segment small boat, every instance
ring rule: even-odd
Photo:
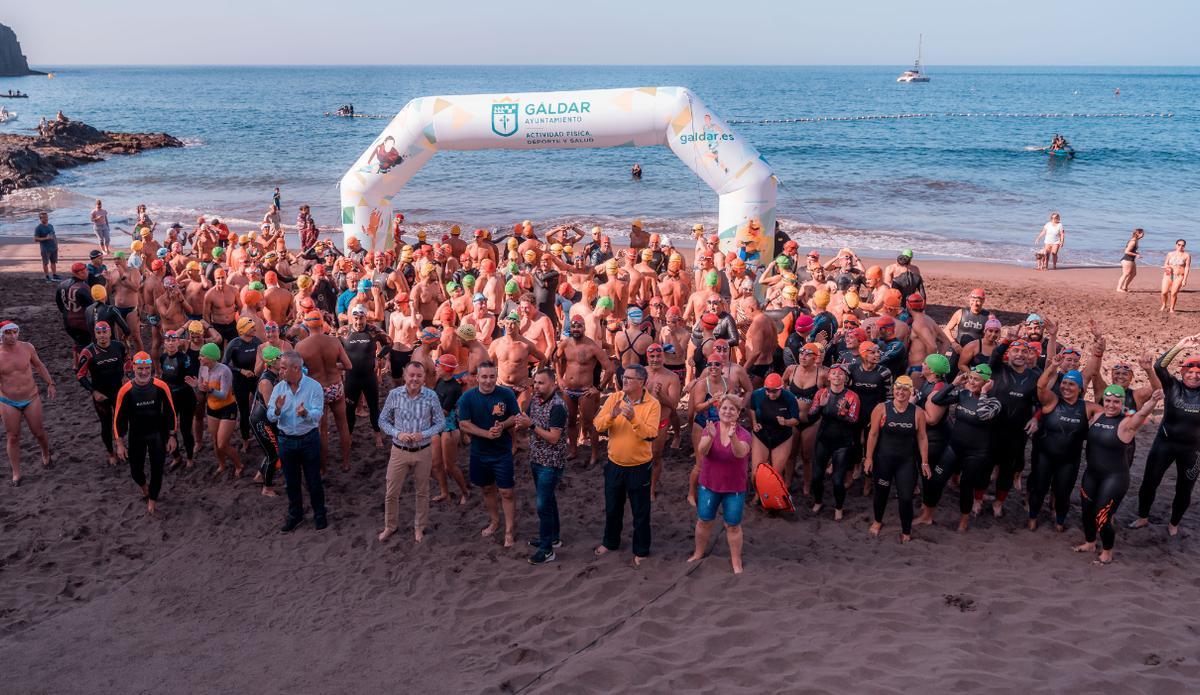
[[[12,99],[21,98],[29,98],[29,95],[24,93],[16,92],[15,93],[11,91],[7,93],[0,93],[0,98],[14,98]]]
[[[1070,145],[1060,148],[1047,148],[1046,151],[1049,156],[1054,157],[1067,159],[1075,157],[1075,151]]]
[[[921,56],[923,36],[919,36],[918,55],[914,64],[913,68],[905,71],[895,80],[899,83],[923,83],[930,82],[930,78],[921,72]]]
[[[11,112],[4,110],[0,109],[0,123],[4,123],[17,120],[19,114],[15,112]]]

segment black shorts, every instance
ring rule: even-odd
[[[764,364],[758,364],[747,366],[747,371],[750,376],[759,378],[763,380],[770,371],[772,365],[769,363]]]
[[[229,323],[225,324],[219,323],[213,323],[212,326],[222,337],[225,343],[228,343],[238,336],[238,333],[236,327],[236,323]]]
[[[235,402],[228,405],[215,409],[210,406],[206,406],[206,411],[208,416],[221,420],[227,420],[236,421],[238,417],[237,403]]]
[[[393,349],[389,354],[389,358],[390,372],[393,379],[401,379],[404,368],[408,365],[411,360],[412,351],[399,350]]]

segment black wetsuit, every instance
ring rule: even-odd
[[[102,348],[94,342],[80,350],[76,363],[76,377],[82,387],[92,395],[92,403],[100,421],[101,437],[107,451],[113,454],[113,410],[115,399],[126,374],[131,368],[126,347],[122,342],[112,339],[107,347]],[[95,400],[96,392],[106,397],[101,401]]]
[[[761,442],[767,449],[772,450],[789,441],[795,431],[794,427],[779,424],[778,418],[791,419],[799,419],[799,403],[790,392],[781,391],[776,399],[771,399],[764,388],[755,390],[751,396],[750,407],[754,411],[757,424],[761,427],[759,431],[753,432],[753,436]]]
[[[981,499],[990,479],[991,465],[989,458],[989,446],[993,424],[1001,409],[1001,404],[997,399],[981,395],[975,395],[961,387],[951,387],[935,392],[931,399],[933,403],[942,406],[956,406],[951,409],[954,419],[950,434],[950,447],[962,473],[960,483],[960,512],[965,515],[970,513],[974,499]]]
[[[92,342],[92,334],[86,319],[85,309],[95,301],[91,297],[89,285],[85,282],[72,277],[65,280],[56,287],[55,299],[56,304],[63,317],[64,328],[74,343],[74,350],[76,354],[84,347]]]
[[[876,405],[890,399],[893,382],[893,373],[881,364],[870,370],[866,370],[860,362],[850,367],[850,378],[847,386],[858,395],[861,407],[859,425],[864,432],[868,424],[868,418]]]
[[[971,342],[982,338],[985,324],[989,317],[989,311],[982,307],[979,313],[972,312],[969,307],[965,307],[960,310],[960,319],[956,331],[955,339],[963,348]]]
[[[155,378],[143,385],[130,380],[119,389],[113,408],[117,437],[129,436],[127,455],[132,479],[140,486],[147,486],[144,463],[148,454],[150,461],[150,474],[147,500],[156,501],[161,487],[167,442],[178,424],[168,385]]]
[[[923,278],[911,270],[907,269],[902,272],[894,275],[891,282],[891,287],[899,291],[901,295],[900,300],[903,307],[907,299],[910,295],[917,294],[925,295],[924,288]]]
[[[1200,388],[1189,389],[1177,378],[1169,373],[1161,358],[1155,362],[1154,370],[1164,387],[1164,414],[1147,458],[1139,495],[1139,517],[1148,518],[1159,486],[1166,471],[1174,464],[1176,475],[1176,486],[1170,521],[1171,525],[1178,526],[1190,503],[1192,492],[1200,472]]]
[[[265,368],[259,376],[255,387],[250,417],[251,431],[264,452],[264,458],[260,465],[259,470],[262,476],[264,486],[270,486],[279,463],[278,433],[274,424],[270,422],[267,416],[267,405],[258,390],[258,385],[265,383],[270,384],[272,390],[279,380],[279,375],[270,368]]]
[[[926,411],[926,430],[928,457],[931,474],[929,478],[921,477],[922,493],[922,502],[926,507],[933,508],[938,505],[947,482],[957,470],[955,458],[949,450],[951,428],[949,412],[942,412],[936,423],[931,421],[933,416],[929,407],[930,400],[935,392],[949,388],[949,384],[943,381],[926,381],[916,393],[914,401]]]
[[[538,270],[531,272],[532,282],[532,292],[535,300],[535,304],[541,313],[550,317],[557,334],[561,326],[556,309],[557,296],[560,279],[560,272],[552,269],[545,271]]]
[[[888,502],[894,490],[899,500],[899,512],[902,534],[911,535],[913,515],[913,499],[916,482],[918,442],[916,419],[917,406],[910,402],[902,413],[896,410],[893,401],[883,403],[884,410],[874,453],[872,475],[874,483],[873,496],[874,521],[881,524]]]
[[[731,347],[739,345],[740,335],[733,316],[727,312],[723,311],[717,314],[718,318],[718,322],[713,331],[713,338],[726,340],[730,343]],[[692,341],[699,348],[704,339],[703,334],[703,327],[698,319],[692,330]]]
[[[1007,343],[1000,343],[995,347],[989,360],[994,383],[990,394],[1001,403],[1002,409],[992,429],[992,462],[997,468],[996,491],[998,500],[1002,502],[1012,488],[1014,479],[1024,468],[1027,437],[1024,428],[1032,417],[1039,403],[1036,396],[1036,384],[1043,370],[1028,366],[1019,373],[1003,359],[1009,347]]]
[[[1104,549],[1109,550],[1113,547],[1115,536],[1113,521],[1118,507],[1130,484],[1130,472],[1125,463],[1125,449],[1128,445],[1118,438],[1118,427],[1126,415],[1122,414],[1111,417],[1102,414],[1089,428],[1087,434],[1087,466],[1084,473],[1081,488],[1082,524],[1086,542],[1095,542],[1098,533]]]
[[[96,323],[100,321],[107,322],[114,333],[113,337],[118,339],[125,340],[131,335],[131,331],[121,311],[109,304],[101,302],[94,302],[84,310],[89,335],[94,333]]]
[[[248,370],[252,372],[255,368],[258,348],[263,344],[259,338],[252,336],[248,339],[238,335],[226,344],[222,361],[232,372],[232,387],[239,415],[240,434],[243,440],[250,440],[250,404],[257,380],[257,376],[244,376],[240,370]]]
[[[905,375],[908,367],[908,351],[903,342],[897,339],[884,342],[880,342],[880,365],[888,370],[893,377]]]
[[[186,351],[180,350],[173,354],[164,353],[160,356],[161,380],[168,386],[178,419],[179,431],[182,438],[187,459],[192,461],[195,451],[195,442],[192,424],[194,419],[197,402],[194,388],[185,382],[185,377],[198,377],[200,365],[198,358]]]
[[[1056,523],[1064,525],[1069,510],[1070,498],[1078,477],[1082,447],[1088,431],[1088,420],[1085,402],[1080,398],[1073,404],[1067,404],[1060,396],[1055,407],[1049,414],[1043,414],[1035,440],[1034,452],[1030,475],[1028,479],[1028,513],[1030,519],[1037,519],[1048,492],[1053,489]]]
[[[817,408],[814,414],[820,419],[812,471],[811,486],[814,504],[822,504],[825,468],[833,461],[832,482],[836,509],[842,509],[846,494],[845,483],[846,475],[860,459],[860,434],[859,425],[861,404],[859,396],[848,387],[838,394],[825,387],[817,392],[814,402],[819,403],[828,393],[828,402]]]
[[[345,372],[345,394],[347,406],[347,419],[349,428],[352,433],[356,420],[355,412],[360,396],[366,399],[370,420],[370,425],[373,431],[380,432],[378,423],[380,410],[378,394],[378,380],[376,374],[376,361],[377,351],[382,347],[385,354],[390,351],[390,343],[385,333],[372,324],[366,324],[364,331],[355,331],[346,326],[341,332],[341,341],[353,367]]]

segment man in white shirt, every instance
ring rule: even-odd
[[[377,538],[384,542],[397,531],[399,514],[398,503],[400,494],[409,470],[413,470],[416,501],[414,532],[416,542],[423,541],[423,532],[428,523],[429,496],[429,481],[433,458],[430,448],[432,437],[444,430],[445,414],[435,391],[425,386],[425,366],[419,362],[410,362],[403,370],[404,386],[393,389],[388,395],[379,417],[379,429],[390,438],[393,444],[386,474],[385,509],[384,528]]]

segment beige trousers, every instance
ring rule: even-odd
[[[416,492],[415,529],[423,531],[427,527],[430,498],[429,483],[433,459],[432,449],[428,447],[416,452],[412,452],[393,446],[390,455],[386,475],[385,509],[384,528],[394,531],[398,529],[399,497],[410,468],[413,473]]]

